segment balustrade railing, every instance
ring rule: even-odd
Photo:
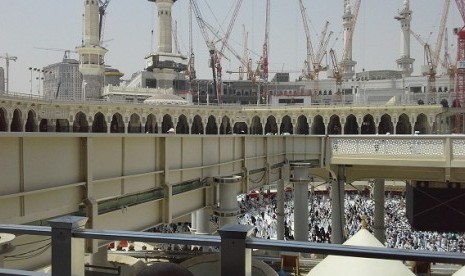
[[[72,255],[84,249],[84,239],[95,239],[112,241],[117,240],[126,240],[146,242],[195,245],[208,246],[220,248],[221,275],[226,276],[230,275],[241,276],[250,275],[250,261],[252,249],[320,254],[395,260],[421,261],[438,263],[465,264],[465,254],[461,253],[406,250],[378,247],[354,246],[295,241],[273,240],[251,238],[251,234],[253,227],[249,225],[235,225],[229,224],[218,230],[219,236],[179,234],[172,234],[109,230],[84,229],[83,226],[88,218],[81,217],[71,217],[67,216],[50,221],[51,227],[44,226],[0,225],[0,232],[35,235],[51,236],[52,250],[52,275],[72,276],[72,268],[82,256]],[[45,275],[37,272],[4,269],[0,268],[0,275]]]

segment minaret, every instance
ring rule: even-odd
[[[158,17],[158,27],[159,35],[157,52],[149,54],[146,58],[146,71],[152,71],[157,82],[157,88],[168,89],[173,88],[173,81],[177,72],[188,70],[187,69],[186,57],[180,55],[172,52],[172,17],[171,12],[173,4],[178,0],[147,0],[155,3],[157,7]]]
[[[352,60],[352,41],[354,29],[353,22],[354,15],[352,14],[350,2],[349,0],[344,0],[344,11],[343,20],[344,34],[343,32],[344,40],[344,46],[342,60],[340,64],[342,68],[343,72],[343,79],[352,79],[355,74],[355,66],[357,62]]]
[[[96,99],[101,97],[103,84],[103,73],[105,68],[104,63],[104,56],[108,50],[100,46],[100,25],[99,0],[83,0],[85,9],[83,29],[84,27],[84,37],[81,46],[76,48],[80,58],[80,62],[79,69],[83,76],[82,91],[82,99],[86,99],[91,98]]]
[[[415,59],[410,57],[410,24],[412,15],[412,11],[410,9],[409,4],[409,0],[403,0],[403,7],[401,11],[399,11],[399,15],[394,18],[401,22],[401,29],[400,52],[400,58],[396,60],[397,66],[398,64],[398,69],[402,71],[403,76],[406,77],[411,76],[413,69],[413,63]]]

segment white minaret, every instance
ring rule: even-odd
[[[186,58],[178,54],[172,52],[172,6],[178,0],[147,0],[155,3],[157,7],[158,19],[158,29],[159,33],[158,38],[158,45],[157,52],[149,54],[146,58],[146,70],[152,71],[157,81],[157,88],[166,89],[173,89],[173,80],[174,80],[177,72],[183,71],[187,69]]]
[[[158,52],[163,53],[172,53],[172,21],[171,10],[173,5],[176,0],[150,0],[148,1],[155,2],[157,7],[158,13],[159,39],[158,44]]]
[[[401,11],[399,11],[399,15],[395,17],[401,24],[401,28],[400,51],[400,58],[396,60],[397,66],[398,64],[398,69],[402,71],[404,78],[412,75],[413,69],[413,65],[414,59],[410,57],[410,24],[412,17],[412,12],[409,6],[409,0],[403,0],[403,7]]]
[[[82,99],[91,98],[100,98],[102,93],[103,81],[103,74],[105,69],[104,64],[104,57],[107,51],[106,49],[100,46],[100,25],[99,0],[83,0],[85,9],[83,29],[84,27],[84,35],[82,45],[76,48],[80,58],[80,64],[79,69],[83,76]]]
[[[352,41],[354,29],[353,23],[353,19],[354,15],[352,14],[350,2],[349,0],[344,0],[344,8],[343,23],[344,31],[343,35],[344,39],[344,46],[342,60],[340,64],[342,68],[343,72],[343,79],[352,79],[355,74],[355,66],[357,62],[352,60]]]

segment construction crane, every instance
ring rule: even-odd
[[[177,21],[174,21],[172,29],[172,35],[175,48],[176,54],[181,54],[180,48],[178,40],[177,23]]]
[[[334,78],[336,83],[336,90],[335,94],[339,97],[343,94],[342,87],[342,81],[343,73],[340,69],[337,60],[335,53],[333,49],[330,49],[329,54],[329,55],[331,62],[331,69],[328,69],[328,77],[330,78]]]
[[[436,77],[436,65],[434,61],[432,52],[429,44],[426,43],[424,46],[425,63],[426,64],[422,66],[422,73],[423,75],[428,77],[427,96],[428,100],[426,101],[430,104],[432,104],[436,103],[435,95],[436,91],[436,87],[435,83]]]
[[[326,48],[330,38],[333,32],[331,32],[326,36],[328,29],[329,23],[327,20],[326,22],[322,32],[321,31],[318,47],[316,53],[314,50],[309,29],[308,22],[309,22],[306,11],[302,0],[299,0],[299,5],[302,17],[306,39],[306,43],[307,57],[305,61],[305,66],[304,77],[308,79],[316,79],[316,90],[319,90],[318,85],[319,76],[319,72],[325,69],[321,64],[324,56],[326,52]]]
[[[432,104],[436,102],[436,88],[435,81],[437,73],[437,70],[439,63],[444,64],[440,59],[440,54],[444,40],[445,33],[446,27],[446,23],[448,16],[450,4],[450,0],[445,0],[444,2],[441,19],[440,25],[438,31],[437,41],[433,50],[430,45],[422,40],[420,36],[411,30],[410,31],[413,36],[423,45],[425,52],[425,64],[422,68],[422,73],[424,76],[428,76],[428,103]],[[450,69],[446,67],[447,71]]]
[[[193,47],[193,41],[192,20],[192,15],[193,11],[192,8],[192,4],[193,3],[189,2],[189,57],[186,74],[187,74],[189,87],[188,88],[190,93],[192,94],[192,81],[196,79],[195,62],[195,57]]]
[[[5,91],[8,95],[9,91],[9,67],[10,61],[16,61],[18,58],[15,56],[10,56],[7,52],[4,56],[0,56],[0,59],[4,59],[6,63],[6,76],[5,81],[6,87]]]
[[[263,45],[263,51],[261,59],[257,70],[259,70],[259,75],[263,79],[264,85],[264,89],[265,103],[268,103],[268,88],[269,66],[269,46],[270,48],[269,42],[270,20],[270,0],[266,0],[266,10],[265,33],[265,37]],[[260,102],[260,91],[257,91],[257,106]]]
[[[233,13],[226,32],[223,38],[218,41],[221,42],[221,46],[218,50],[215,44],[209,37],[207,30],[211,26],[204,20],[202,16],[199,8],[195,0],[191,0],[192,7],[198,24],[205,42],[209,50],[210,56],[210,65],[212,69],[213,81],[213,86],[215,90],[217,95],[218,103],[221,104],[223,99],[222,92],[222,72],[221,59],[224,55],[224,49],[228,47],[227,44],[231,33],[241,5],[243,0],[237,0],[235,6]],[[211,32],[215,35],[215,32]]]
[[[34,49],[37,49],[51,51],[63,52],[64,53],[63,58],[63,60],[71,58],[70,57],[70,53],[77,53],[76,51],[67,49],[54,48],[50,48],[34,47]]]
[[[99,13],[100,17],[99,24],[99,39],[102,44],[104,28],[104,24],[106,12],[106,10],[111,0],[98,0],[99,2]]]
[[[456,30],[457,38],[458,36],[457,49],[457,61],[456,80],[456,84],[455,88],[456,98],[452,106],[455,107],[462,107],[465,93],[465,28],[463,26]],[[463,113],[456,113],[455,120],[454,133],[463,133]],[[456,0],[456,4],[457,6],[463,21],[465,24],[465,0]]]

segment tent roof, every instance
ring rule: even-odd
[[[401,261],[376,259],[369,258],[353,257],[331,255],[328,256],[312,269],[308,274],[310,276],[330,276],[335,275],[352,276],[370,276],[375,275],[378,273],[384,276],[390,276],[415,275]],[[362,229],[342,245],[364,246],[379,247],[384,247],[367,229]]]

